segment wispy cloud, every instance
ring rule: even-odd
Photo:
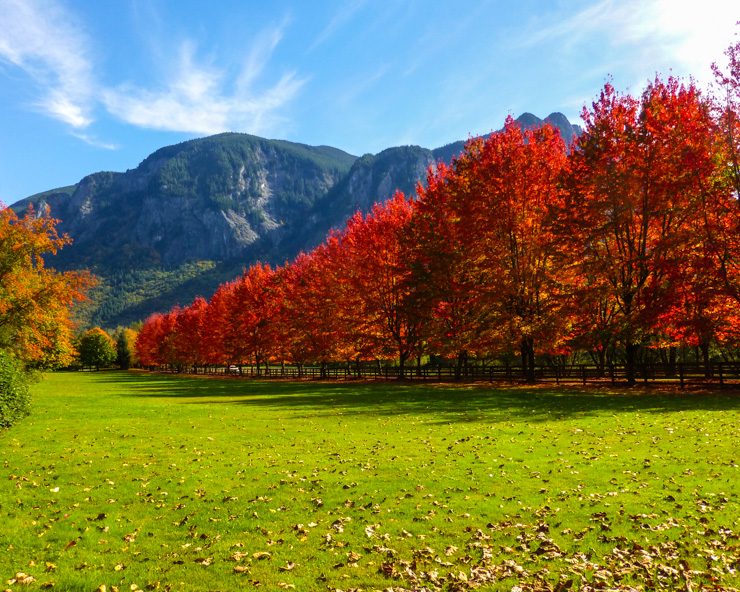
[[[247,131],[259,134],[269,132],[281,119],[279,111],[295,97],[305,82],[293,72],[285,73],[271,86],[263,90],[255,90],[256,82],[265,68],[282,35],[280,30],[264,33],[251,48],[235,81],[228,73],[206,60],[199,60],[195,46],[189,42],[183,43],[171,78],[159,88],[142,88],[129,84],[102,91],[102,101],[108,111],[119,119],[136,126],[152,129],[210,134],[225,131]]]
[[[93,91],[92,72],[85,33],[72,16],[53,0],[0,0],[0,60],[24,70],[38,85],[41,96],[34,105],[50,116],[76,129],[84,129],[92,123],[92,95]]]
[[[287,25],[287,18],[279,26],[263,30],[253,41],[243,65],[237,81],[237,92],[248,92],[249,88],[254,84],[263,72],[271,57],[274,51],[283,38],[284,30]]]
[[[114,143],[108,142],[101,140],[94,136],[83,132],[76,131],[72,131],[72,135],[76,138],[93,147],[111,151],[119,149],[121,147],[119,145]]]
[[[335,100],[336,104],[344,108],[349,108],[357,98],[363,95],[375,86],[389,71],[389,64],[380,64],[373,72],[363,72],[347,82],[344,89],[336,95]]]
[[[351,21],[354,17],[367,2],[367,0],[352,0],[354,1],[344,3],[341,7],[320,32],[309,47],[307,51],[312,51],[325,42],[345,25]]]
[[[554,24],[530,30],[521,39],[521,46],[533,47],[555,41],[568,51],[581,51],[585,42],[596,39],[616,50],[621,50],[624,62],[632,62],[633,70],[640,71],[648,64],[654,68],[659,64],[682,73],[691,73],[700,80],[707,80],[710,76],[709,65],[721,55],[724,48],[730,43],[736,22],[740,17],[740,9],[737,4],[723,0],[704,0],[699,8],[694,0],[601,0]],[[639,72],[643,83],[653,72]]]
[[[259,84],[276,48],[282,39],[286,21],[276,27],[263,29],[248,47],[239,67],[229,70],[221,69],[210,60],[199,57],[196,46],[187,40],[183,42],[172,63],[160,63],[161,71],[173,73],[159,84],[146,87],[130,82],[113,87],[104,87],[98,83],[90,56],[93,42],[75,19],[57,0],[0,0],[0,61],[19,68],[36,82],[40,96],[34,105],[47,115],[70,126],[73,135],[88,144],[105,149],[115,149],[116,145],[99,139],[86,131],[94,122],[94,110],[102,105],[108,113],[128,124],[149,129],[208,134],[224,131],[245,131],[261,134],[267,133],[282,121],[280,112],[298,93],[305,82],[293,72],[286,72],[270,85]],[[164,59],[163,53],[154,57]]]

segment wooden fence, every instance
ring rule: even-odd
[[[524,381],[521,367],[496,365],[470,365],[459,370],[450,365],[427,365],[406,367],[401,378],[399,366],[365,363],[353,363],[302,366],[282,365],[257,366],[203,366],[174,369],[167,367],[157,368],[162,371],[198,374],[225,375],[265,379],[316,380],[403,380],[418,382],[499,382],[515,383]],[[711,364],[707,372],[703,365],[679,363],[674,365],[660,364],[637,365],[635,375],[639,384],[676,384],[682,388],[693,385],[707,385],[740,387],[740,363],[718,362]],[[625,365],[609,365],[602,369],[594,365],[579,364],[575,365],[540,366],[535,369],[536,382],[566,384],[623,384],[628,381]]]

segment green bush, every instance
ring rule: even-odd
[[[30,400],[28,376],[21,363],[4,351],[0,350],[0,430],[8,428],[29,413]]]

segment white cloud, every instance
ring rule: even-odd
[[[195,46],[185,41],[173,64],[163,63],[161,71],[174,72],[171,77],[155,87],[145,88],[131,82],[108,89],[97,83],[90,58],[92,41],[75,19],[57,0],[0,0],[0,61],[19,68],[35,81],[41,94],[34,106],[49,116],[71,126],[74,136],[91,145],[111,150],[116,146],[83,132],[93,123],[93,110],[101,103],[110,114],[127,123],[149,129],[208,134],[232,130],[247,131],[258,134],[268,133],[281,119],[278,111],[296,96],[305,81],[289,71],[267,88],[254,90],[282,37],[285,24],[263,30],[250,46],[237,73],[221,70],[211,62],[197,59]]]
[[[669,69],[680,75],[691,75],[703,83],[711,78],[710,64],[721,57],[723,50],[732,42],[736,23],[740,18],[740,4],[725,0],[704,0],[698,5],[695,0],[602,0],[555,24],[530,31],[522,39],[521,45],[531,47],[550,42],[558,42],[566,51],[577,52],[583,50],[583,43],[597,39],[612,50],[612,59],[618,57],[639,77],[642,84],[660,68]]]
[[[37,84],[42,95],[35,106],[50,116],[78,129],[86,128],[92,121],[92,96],[93,88],[91,68],[88,56],[86,36],[74,19],[59,5],[52,0],[0,0],[0,59],[25,71]]]
[[[267,64],[282,34],[274,31],[261,35],[246,58],[240,74],[232,84],[226,72],[209,63],[197,62],[193,45],[187,42],[182,45],[178,61],[171,79],[160,88],[149,89],[128,85],[102,91],[102,101],[108,111],[123,121],[143,128],[208,134],[237,130],[260,134],[268,133],[280,120],[279,110],[295,97],[305,81],[296,77],[295,73],[286,73],[267,90],[255,91],[253,85]]]
[[[282,39],[284,27],[287,25],[285,20],[281,26],[265,30],[255,38],[237,80],[237,92],[247,92],[253,83],[259,78],[270,59],[272,54]]]
[[[354,17],[363,7],[367,2],[367,0],[354,0],[350,2],[345,2],[337,12],[322,30],[310,46],[307,51],[311,52],[326,41],[345,25],[351,21]]]
[[[121,147],[119,145],[101,140],[92,135],[82,132],[76,131],[72,131],[72,135],[78,139],[91,146],[102,149],[111,151],[119,149]]]
[[[695,1],[679,0],[655,0],[653,10],[658,25],[656,32],[662,40],[660,50],[666,55],[674,56],[677,62],[700,80],[707,80],[712,77],[708,67],[712,62],[721,60],[723,51],[734,41],[733,35],[737,30],[736,24],[740,19],[740,3],[724,0],[703,0],[699,5]],[[645,34],[651,34],[648,29]]]

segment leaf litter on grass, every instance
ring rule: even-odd
[[[18,442],[3,465],[13,492],[0,498],[17,540],[0,539],[0,548],[11,548],[12,565],[3,556],[0,561],[11,590],[53,584],[58,589],[105,586],[120,589],[226,589],[243,586],[292,589],[371,590],[730,590],[738,586],[738,476],[735,452],[737,409],[730,401],[693,409],[686,399],[643,404],[635,399],[589,409],[583,394],[563,402],[539,389],[523,395],[490,390],[461,401],[456,389],[449,389],[448,413],[440,407],[439,388],[427,402],[417,389],[419,408],[392,413],[384,390],[355,408],[349,391],[339,415],[321,405],[274,406],[266,399],[254,402],[237,382],[231,403],[132,397],[120,385],[112,417],[90,403],[85,442],[59,436],[72,418],[19,426],[13,435]],[[140,415],[154,422],[147,438],[135,436]],[[39,401],[53,409],[64,404],[64,397]],[[14,575],[24,574],[36,580],[22,585]],[[47,562],[57,567],[45,573]]]

